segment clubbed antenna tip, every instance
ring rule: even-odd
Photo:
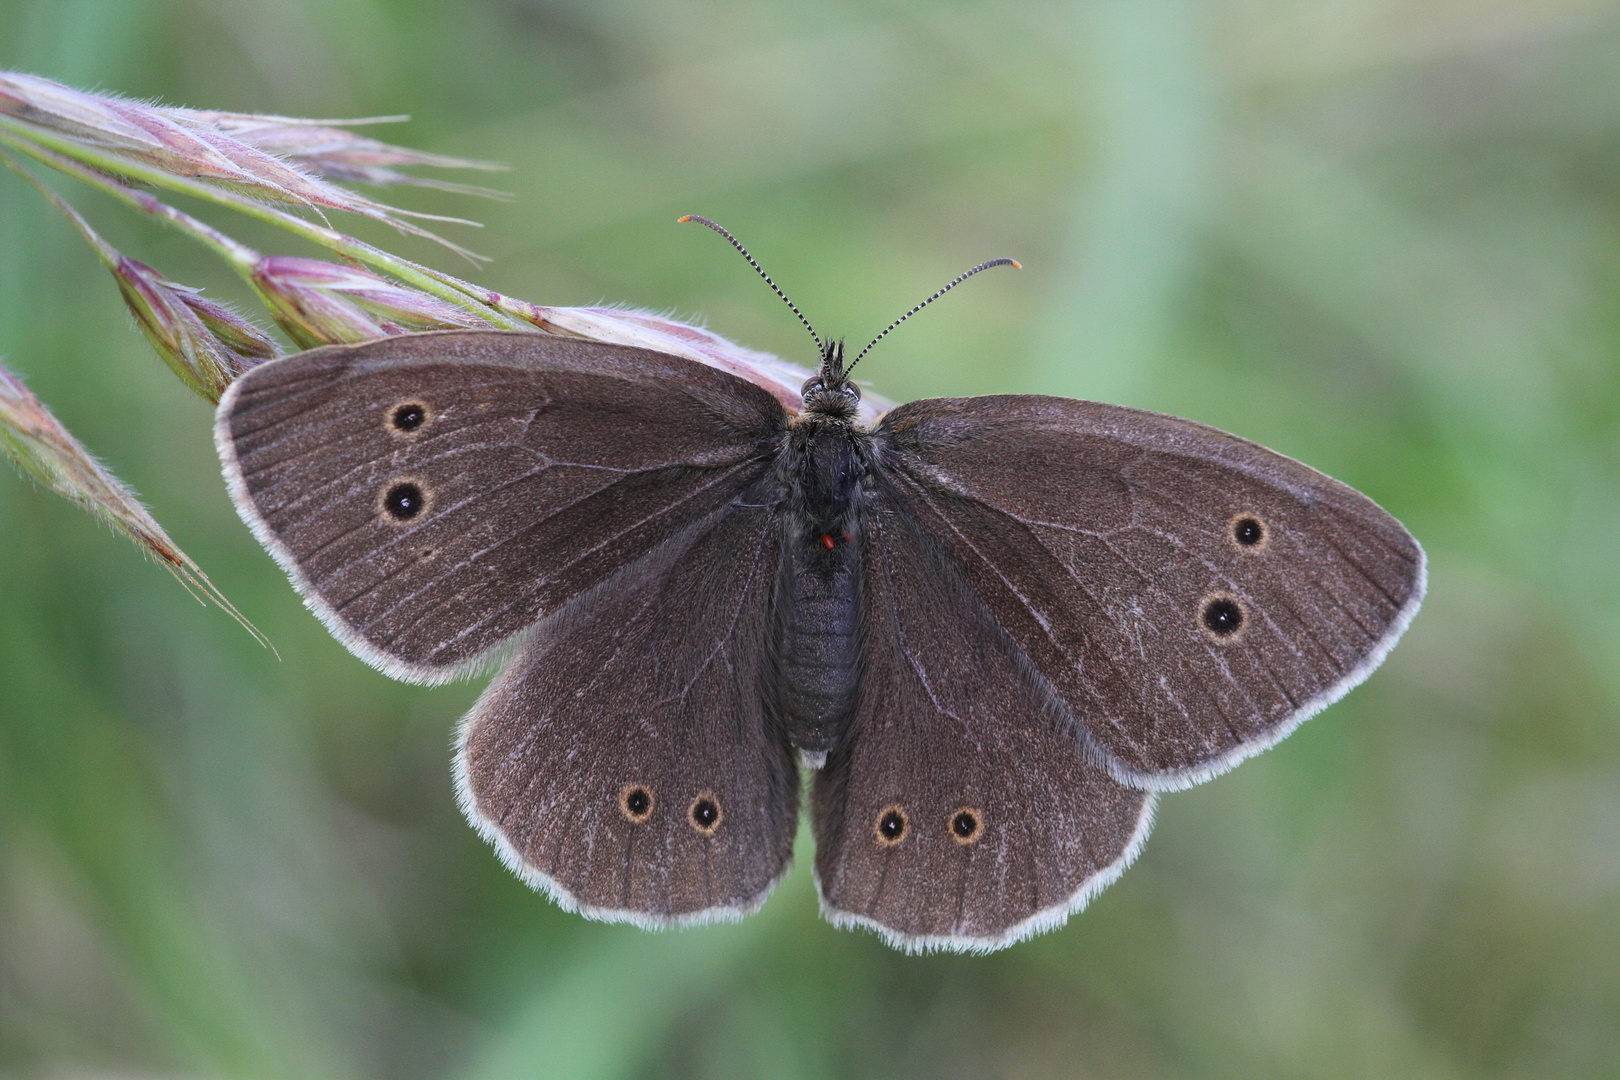
[[[846,376],[874,346],[902,323],[967,279],[982,271],[999,266],[1008,266],[1022,270],[1022,264],[1013,259],[1004,257],[986,261],[962,273],[897,319],[867,345],[845,369]]]
[[[684,215],[677,219],[677,223],[695,222],[705,226],[718,233],[729,241],[795,314],[816,343],[818,351],[825,353],[827,347],[804,315],[776,284],[740,242],[726,229],[710,219],[696,215]]]

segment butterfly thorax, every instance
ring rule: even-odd
[[[870,436],[853,424],[853,395],[807,389],[806,410],[795,419],[778,463],[778,475],[787,493],[783,542],[785,554],[777,601],[781,709],[793,744],[815,761],[834,745],[853,707],[857,671],[860,567],[860,495],[870,459]]]

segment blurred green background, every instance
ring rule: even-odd
[[[496,258],[477,280],[547,305],[613,301],[701,316],[733,339],[807,362],[812,351],[791,316],[716,237],[672,221],[701,212],[735,229],[822,329],[860,340],[973,261],[1011,254],[1028,268],[979,278],[887,341],[862,370],[889,397],[1039,390],[1185,414],[1265,443],[1360,487],[1405,521],[1431,552],[1431,596],[1403,644],[1371,682],[1256,762],[1162,803],[1157,832],[1135,869],[1064,929],[990,957],[906,957],[817,920],[807,856],[759,916],[739,925],[655,936],[567,916],[511,878],[455,811],[448,768],[450,730],[479,688],[410,689],[369,670],[324,633],[229,508],[209,437],[210,411],[152,357],[92,254],[32,190],[0,173],[0,351],[280,648],[280,662],[81,512],[0,469],[0,1076],[24,1078],[991,1077],[1594,1077],[1620,1073],[1620,3],[1603,0],[1163,0],[772,3],[711,0],[0,0],[0,66],[193,107],[325,116],[412,113],[382,136],[420,148],[509,161],[507,204],[404,191],[393,201],[488,223],[453,235]],[[57,184],[121,249],[217,296],[243,294],[203,253],[88,192]],[[454,256],[353,224],[356,232],[460,274]],[[286,238],[211,215],[263,250],[307,254]]]

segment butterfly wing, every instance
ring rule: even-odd
[[[533,334],[459,331],[384,339],[359,346],[322,348],[258,367],[239,379],[220,402],[216,439],[237,509],[332,631],[356,654],[391,675],[417,682],[453,677],[536,619],[730,502],[764,472],[787,420],[781,405],[763,388],[692,361],[644,350]]]
[[[741,916],[757,908],[789,862],[797,812],[798,772],[786,734],[765,710],[770,603],[780,561],[778,518],[762,498],[743,498],[741,506],[699,525],[540,623],[513,663],[495,681],[462,725],[457,756],[458,789],[464,812],[515,872],[567,908],[598,918],[656,926]]]
[[[1290,459],[1202,424],[1130,409],[1058,398],[1003,396],[915,401],[888,413],[876,433],[898,501],[957,565],[1032,666],[1050,684],[1119,780],[1163,790],[1198,782],[1271,745],[1368,676],[1414,616],[1424,589],[1424,553],[1399,522],[1358,492]]]
[[[1021,666],[1014,648],[962,577],[881,491],[870,494],[863,519],[863,664],[852,722],[816,777],[813,790],[817,883],[824,913],[835,924],[869,926],[906,951],[990,951],[1060,923],[1124,871],[1146,838],[1151,822],[1152,794],[1122,786],[1088,759],[1080,733]]]

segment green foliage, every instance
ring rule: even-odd
[[[0,1074],[353,1078],[1007,1076],[1598,1077],[1620,1060],[1620,178],[1620,2],[1407,4],[1166,0],[840,5],[548,0],[0,0],[0,67],[197,107],[314,116],[413,114],[388,140],[454,156],[508,161],[511,202],[472,205],[452,192],[389,192],[391,203],[486,221],[480,233],[441,230],[496,260],[476,271],[378,225],[342,223],[363,239],[542,305],[619,302],[698,315],[735,341],[810,362],[803,330],[737,258],[676,216],[701,212],[734,229],[820,328],[863,341],[967,264],[1011,254],[1027,269],[975,279],[889,337],[860,370],[890,398],[1019,390],[1076,394],[1184,414],[1274,446],[1363,489],[1403,519],[1431,551],[1431,599],[1374,680],[1269,753],[1205,787],[1168,797],[1141,863],[1065,929],[988,958],[908,958],[818,921],[806,862],[751,922],[665,936],[561,914],[511,879],[454,810],[448,733],[477,688],[411,689],[369,671],[327,636],[232,513],[214,462],[207,406],[154,361],[101,263],[70,224],[10,173],[0,174],[0,353],[72,431],[143,495],[170,532],[282,652],[280,662],[71,505],[0,472]],[[247,309],[253,294],[207,254],[99,196],[52,181],[120,252]],[[285,252],[283,235],[249,222],[242,242]],[[214,208],[177,197],[176,206],[221,224]]]

